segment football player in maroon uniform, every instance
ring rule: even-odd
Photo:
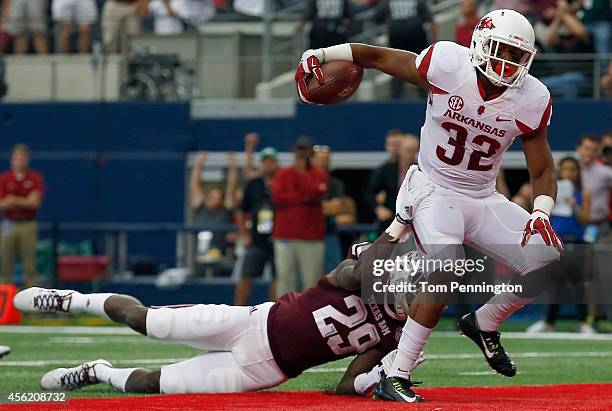
[[[76,367],[55,369],[42,377],[41,386],[45,389],[73,389],[104,382],[126,392],[143,393],[218,393],[251,391],[272,387],[299,375],[308,368],[357,354],[337,386],[339,394],[365,394],[380,380],[382,368],[378,363],[397,346],[405,320],[406,307],[397,310],[381,307],[373,296],[361,299],[361,276],[371,276],[373,260],[387,258],[394,248],[381,246],[398,240],[385,233],[357,259],[346,259],[314,286],[302,293],[288,292],[275,303],[269,302],[250,307],[204,304],[168,307],[147,307],[131,296],[112,294],[83,294],[70,290],[31,288],[21,291],[14,299],[15,306],[23,312],[84,312],[97,315],[128,326],[134,330],[153,339],[176,342],[209,351],[196,357],[151,371],[140,368],[115,368],[106,360],[91,361]],[[431,191],[429,186],[419,186],[403,197],[411,211]],[[406,216],[401,220],[409,224],[410,217]],[[360,247],[353,247],[358,255]]]

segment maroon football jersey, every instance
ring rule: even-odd
[[[387,352],[396,349],[404,322],[395,319],[386,313],[384,307],[376,303],[373,297],[367,301],[362,301],[358,291],[350,291],[333,286],[325,276],[313,287],[302,293],[291,292],[281,297],[270,310],[267,322],[269,342],[275,361],[287,377],[292,378],[311,367],[363,352],[372,346],[381,345]]]

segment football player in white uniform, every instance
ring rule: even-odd
[[[483,17],[475,29],[470,49],[448,41],[436,42],[418,55],[406,51],[360,44],[345,44],[304,52],[296,77],[298,95],[308,104],[307,76],[314,75],[322,82],[320,64],[336,60],[350,61],[366,68],[373,68],[428,90],[427,110],[421,133],[421,145],[418,162],[421,170],[413,179],[433,183],[435,187],[431,195],[422,202],[415,212],[413,230],[425,253],[435,257],[461,257],[463,243],[471,244],[525,276],[559,259],[562,244],[548,221],[556,196],[555,166],[547,140],[547,132],[552,110],[550,94],[545,86],[528,72],[536,53],[534,30],[525,17],[513,10],[495,10]],[[409,370],[426,343],[445,306],[445,296],[421,292],[412,304],[389,378],[381,381],[374,393],[381,399],[414,402],[418,398],[411,389]],[[508,317],[535,297],[534,293],[503,293],[495,296],[485,305],[464,317],[459,324],[461,331],[478,345],[491,367],[505,376],[515,376],[516,368],[501,345],[497,328]],[[495,191],[495,184],[504,153],[516,137],[520,137],[534,191],[534,210],[531,215]],[[448,283],[452,278],[448,273],[438,272],[431,274],[428,281]],[[386,231],[394,237],[402,236],[403,225],[395,222]]]

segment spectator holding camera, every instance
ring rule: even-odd
[[[274,241],[274,251],[277,274],[277,292],[279,296],[296,289],[297,272],[300,272],[302,289],[306,289],[315,285],[323,274],[325,222],[320,199],[327,193],[329,176],[326,171],[320,169],[312,164],[313,142],[309,137],[298,137],[293,146],[294,162],[289,166],[281,169],[274,179],[272,187],[272,202],[275,208],[273,235]]]

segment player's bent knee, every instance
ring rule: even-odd
[[[147,334],[147,327],[146,323],[147,313],[149,309],[141,305],[136,305],[126,309],[126,323],[129,327],[138,332],[142,334]]]

